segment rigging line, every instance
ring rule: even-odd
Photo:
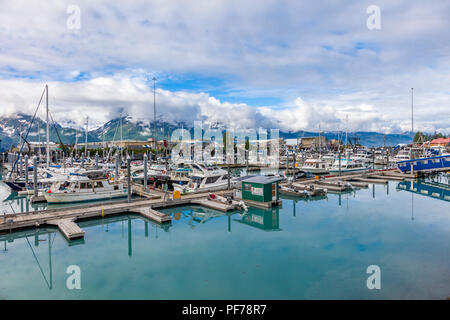
[[[30,248],[36,261],[36,263],[37,263],[43,277],[48,287],[50,288],[50,285],[45,275],[37,257],[35,254],[35,253],[28,239],[28,237],[25,237]]]
[[[52,115],[51,114],[49,110],[49,114],[52,121],[52,125],[55,130],[56,133],[58,137],[59,141],[63,148],[65,147],[65,144],[63,143],[58,131],[58,129],[56,127],[56,123],[53,119]]]
[[[43,91],[40,99],[34,114],[29,127],[26,134],[25,139],[28,138],[28,135],[31,129],[32,125],[34,121],[38,110],[42,101],[46,88]],[[16,159],[14,163],[11,171],[9,175],[10,178],[12,174],[13,173],[21,154],[22,150],[23,150],[24,142],[23,142]]]
[[[55,231],[54,235],[51,245],[53,246],[55,238],[56,238],[56,233]]]

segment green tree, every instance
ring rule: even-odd
[[[418,143],[427,141],[428,139],[427,135],[420,131],[416,132],[416,133],[414,137],[413,142],[417,142]]]

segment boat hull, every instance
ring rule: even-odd
[[[330,174],[339,174],[341,172],[341,174],[350,173],[360,173],[368,171],[368,169],[366,168],[358,168],[356,169],[341,169],[341,171],[337,170],[336,169],[330,170]]]
[[[325,169],[318,168],[302,167],[301,166],[300,170],[308,173],[323,174],[325,174],[329,172],[329,170]]]
[[[224,184],[220,184],[212,186],[201,187],[197,188],[191,188],[185,185],[179,185],[177,184],[173,185],[174,190],[178,191],[183,194],[192,193],[206,192],[217,191],[225,190],[228,186],[228,182]],[[230,185],[233,186],[233,182],[230,182]]]
[[[413,171],[417,172],[436,171],[440,170],[441,171],[450,170],[450,156],[439,156],[435,157],[421,158],[409,160],[397,162],[398,169],[405,173]]]
[[[122,190],[118,191],[109,191],[94,193],[49,193],[47,191],[44,195],[48,203],[70,203],[91,201],[108,200],[117,198],[126,197],[127,195],[127,190]]]

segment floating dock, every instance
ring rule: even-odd
[[[37,211],[31,211],[23,213],[7,214],[0,218],[0,232],[10,232],[14,229],[19,229],[33,227],[38,227],[44,225],[55,225],[68,240],[80,238],[84,237],[84,231],[77,225],[76,221],[92,218],[98,218],[113,215],[131,213],[136,213],[146,218],[161,224],[171,221],[171,216],[160,212],[154,209],[193,203],[222,211],[229,211],[237,208],[236,204],[228,205],[218,201],[207,200],[208,194],[203,193],[186,195],[178,200],[174,200],[170,199],[166,200],[157,199],[135,200],[131,202],[124,201],[99,204],[83,205],[66,208],[52,209]]]
[[[56,225],[63,235],[69,240],[80,238],[84,237],[85,232],[73,221],[75,219],[58,219],[60,220],[49,221],[48,224],[52,225]]]

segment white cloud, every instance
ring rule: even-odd
[[[142,75],[158,73],[170,75],[194,73],[228,80],[224,85],[229,92],[238,92],[242,102],[248,97],[274,97],[285,102],[279,105],[257,108],[244,104],[222,102],[200,89],[196,92],[158,90],[159,112],[169,119],[178,120],[208,119],[242,126],[265,125],[275,118],[284,129],[317,129],[320,121],[323,130],[345,127],[345,117],[349,113],[349,127],[357,130],[402,131],[410,129],[409,87],[416,88],[416,128],[450,132],[450,96],[448,86],[450,82],[450,43],[448,39],[450,3],[446,1],[422,2],[381,0],[376,4],[381,8],[382,30],[371,31],[366,28],[366,8],[371,2],[360,1],[334,2],[260,0],[256,6],[253,2],[219,1],[139,1],[115,3],[108,1],[76,1],[81,10],[81,30],[70,30],[66,28],[67,8],[73,1],[47,1],[43,3],[18,0],[0,3],[0,77],[3,88],[0,114],[32,109],[43,83],[50,82],[53,111],[61,118],[65,115],[79,120],[87,113],[100,122],[117,115],[122,110],[140,117],[151,117],[152,95]],[[88,74],[88,80],[78,81],[83,74]]]
[[[330,100],[306,101],[299,97],[282,107],[273,108],[267,107],[256,107],[241,103],[222,102],[206,93],[195,93],[183,91],[156,90],[156,106],[157,118],[173,122],[183,121],[190,125],[196,120],[222,124],[236,128],[276,127],[288,131],[307,130],[317,131],[320,124],[322,130],[344,130],[348,127],[349,131],[378,131],[385,132],[406,131],[410,129],[410,113],[380,112],[375,106],[360,102],[360,93],[353,95],[339,95]],[[96,78],[75,82],[49,82],[49,107],[54,120],[62,122],[71,121],[82,127],[87,115],[90,119],[90,128],[94,127],[120,115],[128,114],[137,119],[153,120],[153,91],[142,77],[122,76]],[[0,94],[2,101],[0,116],[10,116],[19,113],[33,114],[44,87],[43,83],[30,80],[16,79],[14,80],[0,80]],[[444,132],[450,132],[448,124],[449,109],[441,109],[443,116],[436,118],[434,114],[424,114],[416,121],[416,128],[431,131],[438,129]],[[43,101],[38,116],[45,119],[45,101]],[[367,93],[369,99],[372,93]]]

